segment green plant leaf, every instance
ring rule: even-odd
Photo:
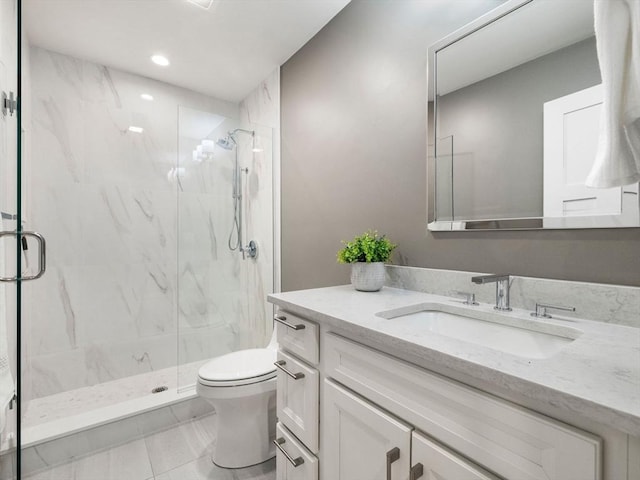
[[[377,231],[370,230],[359,236],[356,236],[351,242],[342,241],[344,248],[338,251],[337,256],[338,262],[343,263],[365,262],[369,263],[376,262],[388,262],[393,251],[397,246],[390,241],[386,236],[379,236]]]

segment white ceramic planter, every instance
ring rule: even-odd
[[[355,289],[359,291],[373,292],[381,289],[385,281],[385,273],[384,262],[374,262],[370,263],[362,262],[351,263],[351,282]]]

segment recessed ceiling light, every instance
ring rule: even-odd
[[[141,133],[145,130],[141,127],[135,126],[129,126],[128,130],[131,132],[136,133]]]
[[[144,93],[139,96],[144,100],[149,101],[153,101],[154,97],[152,95],[145,93]]]
[[[160,66],[168,66],[170,63],[168,59],[162,55],[154,55],[150,58],[154,63]]]
[[[206,10],[210,8],[213,3],[213,0],[187,0],[188,2],[198,6]]]

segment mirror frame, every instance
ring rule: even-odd
[[[533,217],[467,220],[438,220],[436,198],[437,198],[436,169],[437,152],[436,147],[436,135],[437,101],[436,97],[437,71],[436,54],[448,46],[462,39],[529,4],[537,0],[507,0],[506,2],[443,38],[429,47],[427,65],[427,110],[429,155],[427,161],[427,175],[428,187],[427,192],[428,230],[437,232],[452,231],[532,230],[553,229],[589,229],[612,228],[640,228],[640,214],[635,218],[625,218],[624,213],[617,215],[603,215],[560,217]],[[429,114],[429,102],[434,103]],[[640,211],[640,195],[638,195],[639,209]]]

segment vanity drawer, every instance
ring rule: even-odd
[[[305,360],[313,365],[317,365],[319,361],[319,328],[317,324],[309,321],[298,316],[281,310],[274,316],[274,320],[279,324],[277,330],[277,338],[279,347],[292,353]]]
[[[293,356],[279,350],[278,354],[277,391],[277,411],[278,419],[301,441],[314,453],[318,453],[319,431],[319,374],[317,370],[300,361]]]
[[[277,480],[318,480],[318,459],[310,452],[279,422],[276,429],[276,441],[278,444],[276,455],[276,476]]]
[[[326,364],[326,375],[338,381],[431,436],[476,463],[504,478],[523,480],[601,480],[601,464],[602,442],[598,437],[510,403],[359,344],[333,334],[327,334],[323,353]]]

